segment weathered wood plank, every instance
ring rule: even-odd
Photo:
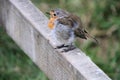
[[[7,32],[12,38],[22,49],[36,64],[42,70],[43,70],[46,75],[52,80],[111,80],[106,74],[93,63],[89,57],[85,55],[82,51],[78,49],[71,51],[67,53],[60,53],[60,51],[54,49],[52,45],[49,42],[47,38],[47,37],[50,32],[51,31],[47,28],[47,24],[48,20],[41,11],[40,11],[28,0],[0,0],[0,21],[3,25],[5,28]]]

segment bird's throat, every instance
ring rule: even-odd
[[[48,23],[48,27],[51,29],[55,28],[54,27],[54,22],[56,18],[50,18],[50,19]]]

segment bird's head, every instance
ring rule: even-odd
[[[59,18],[68,16],[70,14],[68,12],[62,9],[56,8],[58,9],[54,9],[49,12],[52,17],[58,17]]]
[[[54,22],[56,19],[65,17],[69,15],[70,14],[66,11],[58,8],[59,9],[54,9],[49,11],[51,12],[45,12],[50,15],[50,17],[48,25],[49,28],[52,29],[54,28]]]

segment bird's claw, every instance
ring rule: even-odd
[[[62,52],[67,52],[75,49],[76,47],[73,46],[66,49],[63,49]]]
[[[61,45],[56,47],[55,49],[59,49],[65,46],[64,45],[64,44]]]
[[[62,44],[62,45],[56,47],[55,49],[58,49],[63,48],[64,49],[60,52],[67,52],[75,49],[76,47],[72,45],[66,45]],[[68,47],[65,49],[62,47],[64,47]]]

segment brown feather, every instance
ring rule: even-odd
[[[99,42],[95,39],[95,38],[90,35],[89,34],[85,29],[82,24],[82,23],[81,19],[77,16],[72,14],[69,14],[68,16],[61,18],[58,19],[58,20],[61,24],[68,25],[70,26],[68,27],[74,28],[74,30],[75,36],[83,39],[91,38],[92,39],[97,43]]]
[[[72,21],[74,24],[75,29],[74,32],[77,37],[79,37],[83,39],[87,39],[87,38],[85,34],[86,33],[84,27],[83,27],[81,19],[77,16],[72,14],[71,13],[70,17],[72,20]],[[76,25],[75,26],[75,24],[76,24]],[[76,26],[77,26],[77,27],[76,28]]]

